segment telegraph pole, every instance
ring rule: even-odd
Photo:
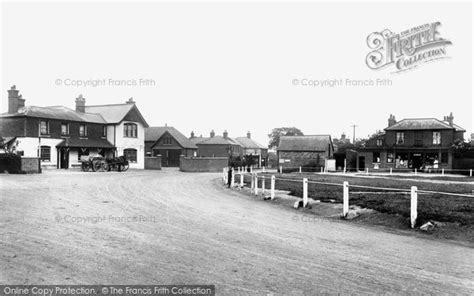
[[[355,144],[355,130],[357,126],[358,125],[353,124],[353,125],[350,126],[353,128],[353,135],[352,139],[354,146]]]

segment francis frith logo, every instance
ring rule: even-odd
[[[380,32],[373,32],[367,38],[367,45],[372,51],[366,56],[366,64],[370,69],[377,70],[389,67],[395,67],[395,72],[399,72],[411,69],[427,62],[447,58],[446,46],[451,45],[451,41],[441,38],[439,31],[441,24],[440,22],[434,22],[411,28],[400,33],[395,33],[387,29]]]

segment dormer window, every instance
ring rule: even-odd
[[[124,137],[128,137],[135,138],[137,137],[137,125],[133,123],[125,123],[124,126]]]
[[[172,143],[172,142],[171,138],[167,137],[168,138],[163,138],[163,144],[166,145],[171,145]]]

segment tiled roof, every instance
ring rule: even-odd
[[[150,127],[145,129],[145,141],[156,141],[160,138],[161,138],[164,133],[167,132],[184,148],[195,149],[197,149],[197,146],[185,136],[183,134],[173,127],[169,126],[164,126],[166,127]]]
[[[307,136],[284,136],[280,137],[280,141],[279,146],[277,150],[282,151],[327,151],[328,145],[332,145],[330,135],[309,135]]]
[[[134,104],[128,104],[112,104],[106,105],[86,106],[84,110],[88,113],[96,113],[101,114],[107,123],[117,123],[121,122],[124,118],[131,110],[134,106]]]
[[[197,137],[189,138],[190,141],[196,145],[197,144],[201,142],[205,141],[209,139],[209,137],[205,137],[199,136],[201,137]]]
[[[225,138],[222,136],[214,136],[198,143],[196,144],[199,145],[233,145],[242,146],[240,143],[233,139],[228,137],[226,138]]]
[[[114,148],[114,147],[110,142],[105,139],[86,139],[70,138],[66,140],[66,139],[59,143],[56,147],[74,147],[93,148]]]
[[[54,119],[72,121],[82,122],[101,123],[107,123],[104,119],[100,114],[94,113],[82,113],[63,106],[38,107],[36,106],[28,106],[21,108],[18,112],[11,114],[4,114],[0,115],[0,117],[15,117],[22,116],[42,118],[49,119]]]
[[[250,138],[246,137],[238,137],[234,139],[239,142],[244,148],[257,149],[265,149],[268,148],[262,145]]]
[[[434,130],[447,129],[454,129],[458,131],[464,131],[464,129],[456,125],[450,126],[449,123],[444,121],[433,118],[414,118],[412,119],[404,119],[389,127],[384,129],[388,131],[393,130],[429,130],[436,129]]]

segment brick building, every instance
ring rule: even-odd
[[[280,139],[279,145],[277,149],[277,156],[279,163],[283,168],[285,170],[301,167],[309,167],[317,169],[324,167],[327,159],[333,158],[334,150],[330,135],[308,135],[306,136],[282,136]]]
[[[198,156],[205,157],[235,157],[243,155],[243,148],[241,144],[234,139],[229,137],[227,131],[223,131],[223,136],[215,135],[215,132],[212,130],[209,138],[200,140],[195,144],[198,148]]]
[[[459,139],[463,140],[465,130],[454,123],[454,118],[451,112],[450,116],[445,116],[443,120],[439,120],[434,118],[422,118],[404,119],[398,122],[396,121],[395,116],[391,115],[388,120],[388,127],[384,129],[385,133],[369,140],[364,147],[358,149],[357,167],[360,171],[367,167],[370,168],[417,169],[444,168],[451,169],[453,164],[453,149],[451,147],[455,140]]]
[[[259,167],[267,166],[268,158],[268,148],[262,145],[251,138],[250,130],[245,137],[238,137],[234,139],[242,146],[242,155],[246,156],[250,156],[254,159],[254,163]]]
[[[76,99],[76,110],[61,106],[42,107],[32,106],[25,106],[25,101],[14,85],[8,92],[8,112],[0,115],[0,136],[16,142],[15,150],[25,157],[40,157],[42,168],[68,168],[74,165],[79,165],[80,156],[91,154],[109,156],[127,154],[130,160],[130,167],[143,168],[144,164],[143,150],[144,146],[143,128],[147,125],[132,99],[123,104],[92,106],[86,106],[84,97],[80,96]]]
[[[165,126],[163,127],[150,127],[145,129],[145,151],[147,156],[152,156],[161,155],[162,167],[180,167],[180,155],[191,157],[197,155],[197,146],[179,131],[173,127],[169,126]]]

